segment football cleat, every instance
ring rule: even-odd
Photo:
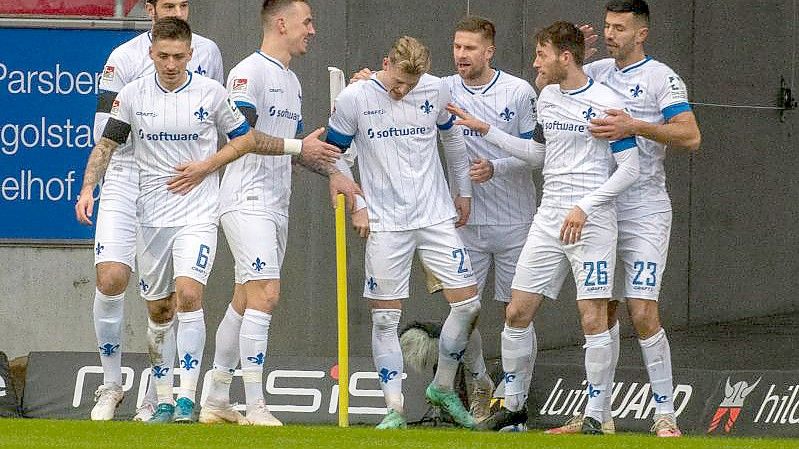
[[[175,408],[172,404],[160,403],[157,407],[151,418],[146,422],[151,423],[171,423],[174,415]]]
[[[176,402],[173,421],[177,423],[190,423],[194,422],[193,414],[194,410],[194,402],[186,397],[179,397]]]
[[[269,410],[263,399],[259,399],[256,404],[247,406],[246,415],[246,419],[251,425],[262,426],[283,426],[282,422],[273,416]]]
[[[403,429],[407,428],[407,421],[405,417],[400,413],[390,408],[388,413],[383,419],[375,428],[379,430],[396,429]]]
[[[544,432],[546,434],[576,434],[581,432],[583,421],[583,415],[572,416],[563,426],[549,429]],[[602,430],[604,434],[615,434],[615,424],[613,419],[610,419],[602,424]]]
[[[603,435],[602,424],[596,419],[589,416],[584,416],[582,422],[581,433],[591,435]]]
[[[248,420],[230,404],[219,407],[207,404],[205,404],[201,409],[199,415],[199,422],[205,424],[211,424],[230,423],[244,425],[249,424]]]
[[[514,426],[519,426],[524,425],[526,428],[526,423],[528,419],[528,415],[527,408],[525,407],[518,411],[511,411],[503,406],[497,411],[481,422],[476,426],[477,430],[498,431],[515,431],[511,429]]]
[[[101,385],[95,392],[95,404],[91,411],[91,420],[98,421],[104,421],[113,419],[116,410],[123,399],[124,395],[121,387],[116,385],[107,386]]]
[[[662,437],[666,438],[673,437],[681,437],[682,434],[676,423],[674,416],[670,414],[656,416],[654,423],[650,431],[658,437]]]
[[[470,412],[476,423],[482,422],[491,415],[491,404],[494,388],[494,384],[488,374],[479,379],[475,379],[472,383],[472,387],[469,393],[469,398]]]
[[[475,420],[464,407],[457,392],[443,390],[439,389],[431,383],[427,388],[425,394],[429,403],[436,406],[440,407],[443,411],[447,412],[458,425],[468,428],[474,428],[475,424]]]

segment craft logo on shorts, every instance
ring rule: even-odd
[[[718,428],[724,416],[728,416],[723,428],[725,433],[730,433],[741,412],[745,399],[755,388],[763,377],[758,378],[754,383],[750,385],[745,381],[738,382],[731,386],[730,383],[730,378],[728,376],[725,387],[725,396],[715,412],[706,433],[710,433]]]
[[[111,107],[110,114],[113,115],[118,115],[120,106],[120,101],[117,99],[115,99],[112,104],[112,109]]]
[[[243,93],[247,91],[248,85],[248,80],[246,79],[234,79],[233,82],[232,88],[232,92],[237,93]]]
[[[111,82],[114,80],[115,74],[115,67],[110,65],[106,65],[104,69],[102,75],[102,80],[107,82]]]

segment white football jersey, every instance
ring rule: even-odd
[[[615,162],[612,154],[635,147],[635,139],[631,137],[613,142],[594,138],[588,130],[590,119],[603,117],[608,109],[625,109],[624,100],[608,88],[589,78],[587,85],[579,89],[564,92],[557,84],[549,85],[543,88],[537,102],[537,118],[542,128],[546,144],[543,172],[544,179],[542,207],[571,208],[581,200],[602,186],[615,168]]]
[[[293,138],[302,131],[302,117],[301,112],[302,94],[300,84],[295,74],[275,58],[258,51],[243,60],[233,68],[228,77],[227,89],[231,99],[240,107],[253,108],[258,115],[255,128],[271,136],[285,138]],[[249,210],[270,211],[287,216],[291,189],[291,155],[274,156],[247,154],[227,166],[222,182],[220,202],[220,214],[233,210]]]
[[[643,121],[660,124],[664,123],[676,115],[691,110],[688,100],[686,86],[680,77],[666,65],[647,56],[644,60],[622,69],[617,67],[614,59],[608,58],[593,62],[584,66],[585,73],[605,85],[625,99],[626,106],[632,116]],[[620,195],[616,201],[620,219],[633,219],[650,214],[671,211],[671,205],[665,182],[666,178],[664,163],[666,152],[666,145],[641,137],[636,137],[640,160],[640,176],[634,185]]]
[[[219,184],[217,172],[209,175],[187,195],[180,195],[169,192],[165,186],[176,174],[175,167],[185,162],[205,160],[217,151],[218,130],[225,132],[231,139],[248,133],[249,127],[244,117],[229,98],[223,86],[216,81],[188,72],[188,78],[185,84],[170,93],[159,84],[156,74],[146,76],[126,85],[118,94],[111,111],[111,117],[129,124],[134,156],[140,174],[137,204],[137,217],[141,226],[154,227],[173,227],[191,224],[216,223],[217,217]]]
[[[124,86],[141,77],[155,73],[154,65],[149,55],[149,50],[152,42],[149,30],[122,44],[112,51],[103,69],[99,84],[99,90],[106,92],[120,92]],[[186,69],[190,71],[224,83],[224,77],[221,53],[214,41],[193,33],[192,38],[193,55]],[[131,170],[135,165],[130,142],[120,146],[113,155],[106,177],[110,175],[131,176],[136,176],[135,171]],[[107,113],[99,112],[95,114],[94,131],[95,142],[99,140],[109,116]]]
[[[335,109],[329,121],[327,140],[346,150],[353,141],[356,145],[361,183],[367,203],[371,230],[376,231],[397,231],[419,229],[454,218],[456,213],[444,175],[437,148],[437,129],[451,129],[455,118],[445,110],[450,98],[449,87],[439,78],[424,73],[414,88],[399,101],[392,99],[383,85],[373,73],[371,79],[352,83],[343,90],[335,100]]]
[[[536,195],[531,169],[525,162],[515,158],[494,144],[487,142],[479,132],[462,127],[470,162],[480,158],[491,160],[494,165],[494,176],[488,182],[472,184],[473,196],[468,225],[502,225],[531,223],[536,207]],[[495,77],[479,91],[466,85],[458,74],[444,78],[450,90],[453,102],[466,111],[508,134],[528,139],[532,137],[536,122],[535,108],[536,94],[528,82],[496,69]]]

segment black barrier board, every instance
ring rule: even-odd
[[[66,419],[88,419],[93,403],[93,393],[102,382],[102,370],[96,353],[36,352],[30,354],[27,376],[26,392],[23,401],[24,417]],[[334,358],[322,357],[275,357],[266,358],[264,385],[267,403],[275,416],[286,423],[336,423],[338,410],[338,367]],[[349,409],[351,423],[378,423],[385,413],[385,406],[372,359],[360,357],[350,358]],[[117,419],[131,419],[143,399],[150,374],[146,354],[124,354],[122,362],[124,399],[116,415]],[[406,410],[409,421],[420,419],[427,409],[424,399],[424,389],[432,377],[432,373],[423,376],[409,372],[403,386]],[[244,411],[244,392],[239,370],[231,386],[231,400],[239,410]],[[203,364],[204,373],[198,386],[198,396],[203,392],[202,384],[208,377],[210,360],[206,357]],[[177,378],[182,370],[178,368],[175,372]]]
[[[12,383],[10,373],[7,357],[4,353],[0,352],[0,417],[18,417],[18,402],[16,396],[15,390]]]
[[[530,412],[529,426],[537,428],[548,428],[560,426],[568,419],[584,410],[587,397],[584,365],[536,364],[528,405]],[[619,367],[616,373],[612,396],[612,410],[617,430],[647,432],[651,428],[656,403],[651,390],[646,370],[642,368]],[[705,406],[706,400],[716,388],[716,380],[711,375],[718,372],[700,370],[674,370],[675,384],[674,405],[679,424],[683,430],[691,431],[698,428]]]

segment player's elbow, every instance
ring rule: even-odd
[[[692,152],[698,151],[701,145],[701,136],[699,132],[697,132],[691,135],[686,143],[686,149]]]

